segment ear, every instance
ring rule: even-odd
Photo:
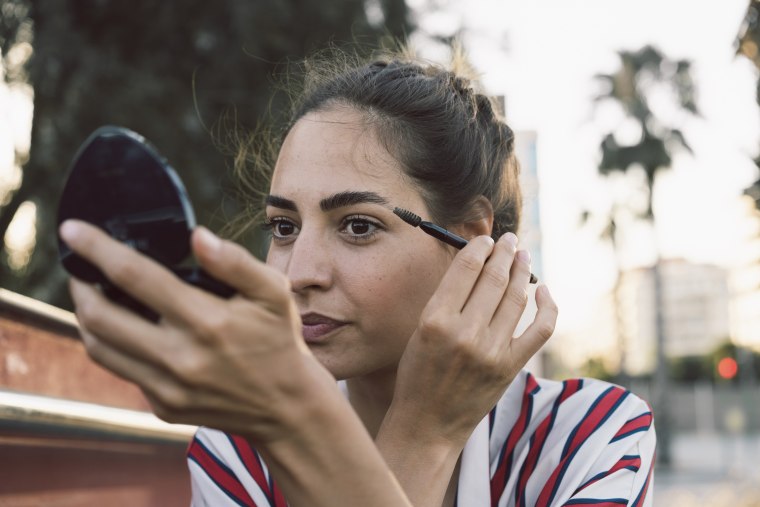
[[[491,235],[493,229],[494,215],[493,208],[490,202],[486,197],[481,195],[475,201],[472,205],[466,222],[453,226],[452,230],[456,232],[461,236],[468,240],[480,235]]]

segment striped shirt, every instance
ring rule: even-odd
[[[458,481],[457,506],[465,507],[590,506],[596,507],[651,506],[655,436],[651,409],[644,401],[622,388],[594,379],[575,379],[559,382],[536,378],[524,370],[514,380],[494,409],[477,426],[463,450]],[[260,456],[244,439],[206,428],[200,428],[188,448],[188,464],[190,470],[194,507],[209,506],[286,507],[287,503]]]

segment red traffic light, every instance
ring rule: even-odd
[[[717,372],[720,377],[728,380],[733,379],[737,375],[738,371],[738,365],[736,360],[730,357],[723,357],[718,363],[717,368]]]

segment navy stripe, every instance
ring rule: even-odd
[[[239,449],[234,440],[230,434],[225,433],[228,439],[238,458],[245,468],[245,462],[243,459]],[[271,495],[265,491],[261,491],[267,499],[268,503],[270,507],[275,507],[273,496],[273,490],[270,478],[269,489]],[[261,465],[261,461],[257,452],[253,448],[252,451],[256,457],[263,475],[264,469]],[[250,477],[256,482],[254,476]]]
[[[580,491],[582,490],[590,484],[606,476],[608,472],[604,471],[606,472],[601,472],[591,478],[575,490],[574,494],[576,494]]]
[[[567,459],[564,463],[552,489],[552,492],[548,500],[549,506],[552,503],[564,476],[575,455],[591,435],[603,425],[627,397],[631,393],[624,390],[622,395],[600,420],[594,428],[589,433],[586,439],[582,442],[571,452],[567,455]],[[592,406],[583,418],[574,429],[563,451],[563,460],[565,456],[565,452],[582,425],[597,405],[614,390],[621,389],[615,386],[612,386],[596,399]]]
[[[238,505],[244,507],[248,507],[247,503],[240,499],[218,482],[206,471],[204,467],[195,457],[190,454],[188,458],[195,462],[204,472],[211,481],[232,500]],[[214,462],[218,464],[222,470],[229,473],[234,479],[235,475],[232,470],[228,467],[213,454],[199,439],[195,438],[194,440]]]
[[[623,505],[627,505],[627,500],[622,498],[602,499],[582,498],[577,499],[571,499],[563,505],[591,504],[614,503]]]
[[[550,415],[550,421],[543,439],[536,455],[536,463],[538,462],[546,442],[554,424],[562,398],[568,387],[568,381],[562,381],[562,390],[555,400]],[[525,506],[525,495],[523,495],[524,491],[521,491],[520,488],[515,488],[515,504],[518,506]],[[518,476],[518,485],[522,478],[528,463],[524,461]],[[536,435],[534,432],[530,440],[529,450],[533,447]],[[535,470],[535,466],[531,473]]]
[[[648,486],[652,476],[652,469],[650,464],[650,469],[646,480],[635,500],[632,505],[635,507],[636,506],[640,504],[641,498],[644,493],[644,492],[648,490]],[[654,459],[653,458],[652,464],[654,463]]]
[[[649,430],[650,426],[644,426],[619,435],[613,438],[610,442],[611,443],[621,440],[627,437],[636,433]]]

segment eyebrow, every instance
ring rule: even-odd
[[[376,193],[367,191],[362,192],[352,191],[343,191],[320,200],[320,209],[324,212],[343,207],[364,203],[369,203],[387,206],[389,203],[387,199]],[[280,196],[272,195],[266,196],[266,204],[271,206],[296,212],[298,211],[297,207],[294,201]]]

